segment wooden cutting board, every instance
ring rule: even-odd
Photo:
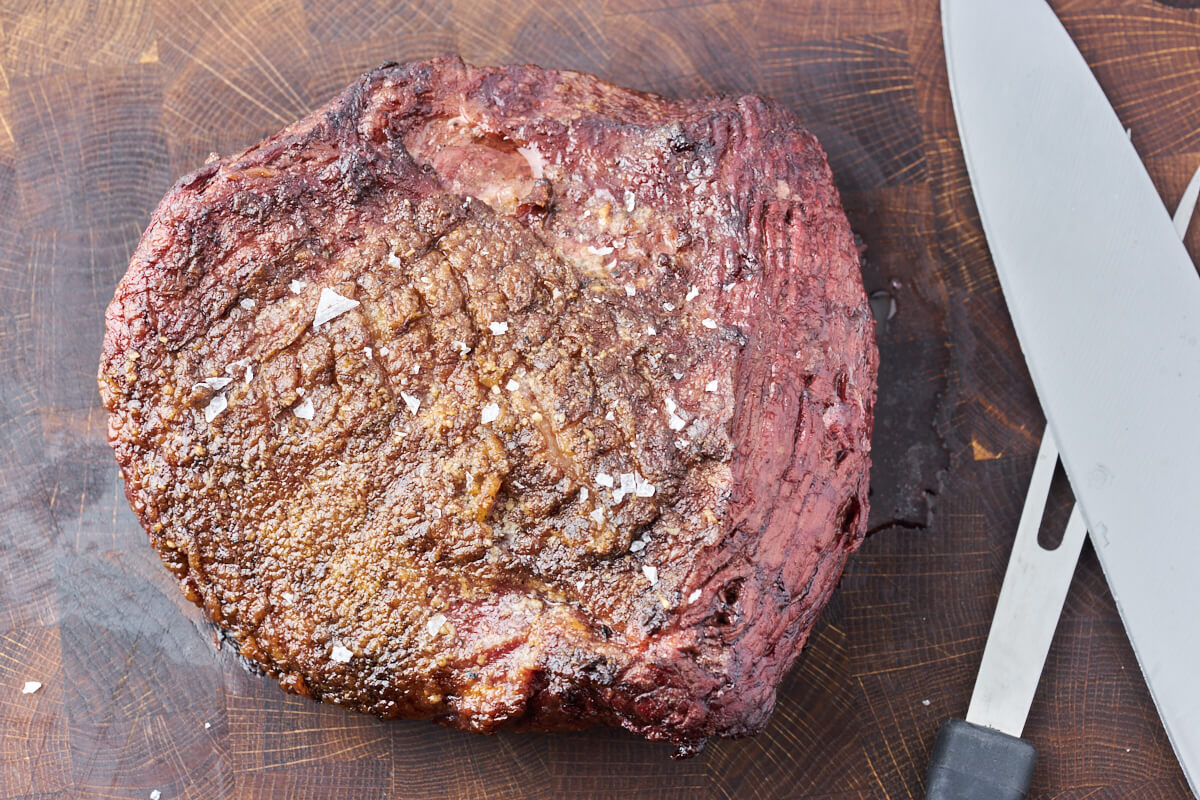
[[[900,798],[921,797],[929,746],[940,722],[966,707],[1043,423],[984,244],[956,139],[934,0],[546,0],[531,4],[491,0],[372,0],[185,3],[180,0],[15,0],[0,10],[0,698],[0,797],[174,798]],[[826,146],[853,223],[868,247],[866,282],[880,314],[881,369],[870,537],[780,694],[770,728],[752,740],[713,743],[694,760],[671,761],[669,748],[608,729],[569,735],[471,736],[423,723],[384,723],[293,697],[244,669],[172,583],[125,504],[94,385],[104,308],[154,204],[174,179],[216,151],[229,154],[303,115],[374,64],[453,51],[476,63],[522,61],[590,71],[616,82],[673,96],[715,92],[771,94],[796,110]],[[1188,795],[1093,554],[1087,549],[1075,579],[1026,734],[1040,749],[1035,798],[1180,798]],[[1173,205],[1200,158],[1200,13],[1181,0],[1056,0],[1055,5],[1101,79],[1167,202]],[[26,680],[41,681],[39,692],[21,694]]]

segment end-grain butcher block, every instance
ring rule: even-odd
[[[763,728],[785,675],[864,533],[877,357],[856,247],[822,150],[791,113],[758,96],[673,101],[616,87],[589,75],[528,67],[474,68],[450,58],[375,69],[317,112],[242,153],[213,161],[179,181],[157,208],[109,307],[99,382],[129,501],[185,592],[286,690],[389,718],[428,718],[470,731],[567,729],[609,723],[695,751],[708,737],[748,735]]]

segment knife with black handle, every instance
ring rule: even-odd
[[[1192,419],[1200,397],[1200,283],[1180,240],[1195,207],[1200,178],[1194,175],[1171,227],[1155,188],[1087,65],[1045,0],[941,0],[950,87],[972,187],[1006,300],[1048,423],[966,720],[950,720],[938,734],[927,778],[928,799],[981,800],[1026,797],[1036,758],[1034,748],[1020,737],[1087,528],[1089,530],[1166,731],[1194,788],[1200,757],[1200,694],[1192,671],[1200,658],[1200,636],[1181,635],[1171,609],[1200,606],[1200,542],[1188,501],[1200,479],[1200,429]],[[1061,545],[1050,552],[1037,545],[1038,526],[1059,448],[1077,500]]]
[[[933,747],[926,783],[928,800],[1001,800],[1025,798],[1036,762],[1036,751],[1030,743],[1020,738],[1087,529],[1076,506],[1072,511],[1063,537],[1056,549],[1047,551],[1038,541],[1038,533],[1058,455],[1052,436],[1046,431],[1041,444],[966,720],[951,719],[942,726]],[[1184,238],[1200,197],[1200,169],[1196,169],[1172,218],[1178,235]]]
[[[942,726],[935,742],[926,779],[928,800],[1016,800],[1026,797],[1037,759],[1033,745],[1020,738],[1087,530],[1078,508],[1073,509],[1060,545],[1052,551],[1044,548],[1037,542],[1040,524],[1059,453],[1049,432],[1043,437],[965,722],[952,719]]]

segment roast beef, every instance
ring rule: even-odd
[[[750,735],[765,726],[776,692],[864,533],[877,357],[856,247],[823,152],[791,112],[759,96],[678,101],[623,89],[588,75],[522,66],[478,68],[447,58],[374,69],[326,106],[240,154],[214,160],[178,181],[157,208],[108,309],[99,383],[128,500],[185,593],[237,642],[241,653],[293,692],[387,718],[427,718],[475,732],[616,725],[693,751],[709,737]]]

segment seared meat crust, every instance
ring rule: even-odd
[[[318,111],[241,154],[213,161],[177,182],[156,210],[108,309],[99,383],[128,500],[186,593],[285,689],[384,717],[425,718],[484,733],[503,725],[553,730],[607,723],[694,749],[710,736],[744,736],[764,727],[776,690],[864,533],[877,355],[855,245],[820,146],[789,112],[757,96],[674,101],[619,88],[588,75],[520,66],[475,69],[454,58],[376,68]]]

